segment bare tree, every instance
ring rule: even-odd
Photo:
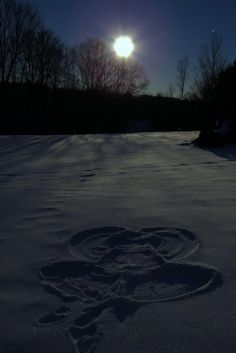
[[[60,78],[62,67],[63,49],[63,45],[59,38],[52,32],[44,28],[40,20],[37,12],[30,5],[14,0],[0,0],[0,83],[17,82],[23,83],[26,82],[35,83],[55,87],[60,84]]]
[[[200,49],[200,54],[198,60],[197,66],[195,68],[195,76],[194,83],[192,88],[194,93],[201,99],[210,100],[214,89],[216,84],[217,78],[219,74],[224,68],[226,64],[226,60],[222,46],[222,38],[218,34],[214,32],[211,37],[209,42],[203,44]]]
[[[61,76],[61,86],[64,88],[75,89],[80,87],[79,72],[78,73],[77,59],[77,55],[76,50],[74,47],[68,48],[70,47],[66,47],[64,48],[62,65]]]
[[[83,89],[92,90],[105,90],[110,87],[110,83],[113,66],[113,61],[112,54],[102,40],[91,38],[81,43],[76,49],[77,51],[77,63],[80,75],[81,83]]]
[[[148,82],[142,65],[133,60],[123,60],[115,59],[114,62],[115,75],[113,81],[111,88],[112,91],[119,94],[134,94],[132,95],[138,94],[144,90],[148,86]]]
[[[118,59],[109,47],[102,40],[96,39],[89,39],[77,46],[77,60],[80,76],[81,84],[83,89],[95,90],[111,92],[119,94],[137,94],[143,90],[148,84],[143,67],[135,61],[131,60]]]
[[[61,66],[63,55],[63,45],[59,38],[52,32],[48,30],[42,29],[38,34],[36,39],[35,46],[37,58],[37,83],[41,84],[55,87],[59,85]]]
[[[0,82],[8,82],[13,80],[17,80],[19,72],[19,65],[22,61],[21,55],[26,41],[31,41],[35,31],[39,25],[39,20],[37,12],[28,4],[22,3],[18,3],[14,0],[0,0]]]
[[[24,46],[22,55],[21,76],[21,82],[25,82],[34,83],[42,85],[47,85],[52,87],[56,87],[60,85],[61,80],[61,76],[63,56],[63,49],[64,47],[60,39],[52,32],[41,27],[41,29],[34,33],[32,40],[26,41]]]
[[[188,69],[189,65],[189,61],[188,57],[186,57],[180,60],[179,61],[177,67],[176,86],[177,86],[179,93],[179,98],[183,100],[184,98],[185,89],[187,80]]]
[[[173,83],[170,83],[167,89],[166,96],[170,98],[173,98],[175,94],[176,89],[175,88],[175,87]]]

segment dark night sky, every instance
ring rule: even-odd
[[[45,24],[61,37],[66,44],[72,45],[80,42],[89,37],[97,37],[105,40],[112,44],[114,38],[120,34],[126,34],[131,36],[136,44],[135,56],[144,66],[151,83],[150,90],[154,93],[158,90],[165,90],[171,82],[175,81],[177,61],[187,55],[193,65],[198,55],[200,44],[208,40],[213,30],[220,34],[224,41],[224,48],[229,61],[236,59],[236,0],[132,0],[30,0],[29,2],[37,7]]]

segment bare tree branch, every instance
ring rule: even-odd
[[[176,85],[178,89],[179,93],[179,98],[183,100],[185,91],[186,83],[188,77],[188,73],[189,61],[188,57],[186,57],[178,61],[177,70]]]
[[[201,47],[197,65],[195,68],[195,78],[192,90],[195,95],[202,99],[209,100],[211,99],[212,93],[215,87],[217,78],[219,74],[224,68],[226,64],[226,59],[222,47],[223,42],[221,38],[217,33],[213,33],[208,43],[204,43]]]
[[[143,90],[148,84],[142,65],[132,60],[117,59],[115,55],[102,40],[96,39],[88,39],[79,45],[76,50],[77,52],[77,62],[79,70],[81,83],[83,89],[105,91],[120,94],[137,94]]]
[[[33,36],[39,25],[40,21],[37,13],[30,4],[18,3],[14,0],[0,0],[0,82],[7,82],[18,79],[19,73],[19,66],[22,62],[22,54],[26,41],[32,41]]]

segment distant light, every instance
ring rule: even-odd
[[[132,53],[134,49],[134,44],[131,38],[127,36],[121,36],[116,39],[113,47],[114,49],[114,50],[119,57],[128,58]]]

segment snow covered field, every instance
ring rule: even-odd
[[[6,353],[73,353],[236,353],[235,329],[236,297],[236,146],[228,146],[207,150],[198,149],[188,144],[198,133],[149,133],[110,135],[59,136],[0,136],[0,184],[1,190],[0,205],[1,209],[0,232],[0,353]]]

